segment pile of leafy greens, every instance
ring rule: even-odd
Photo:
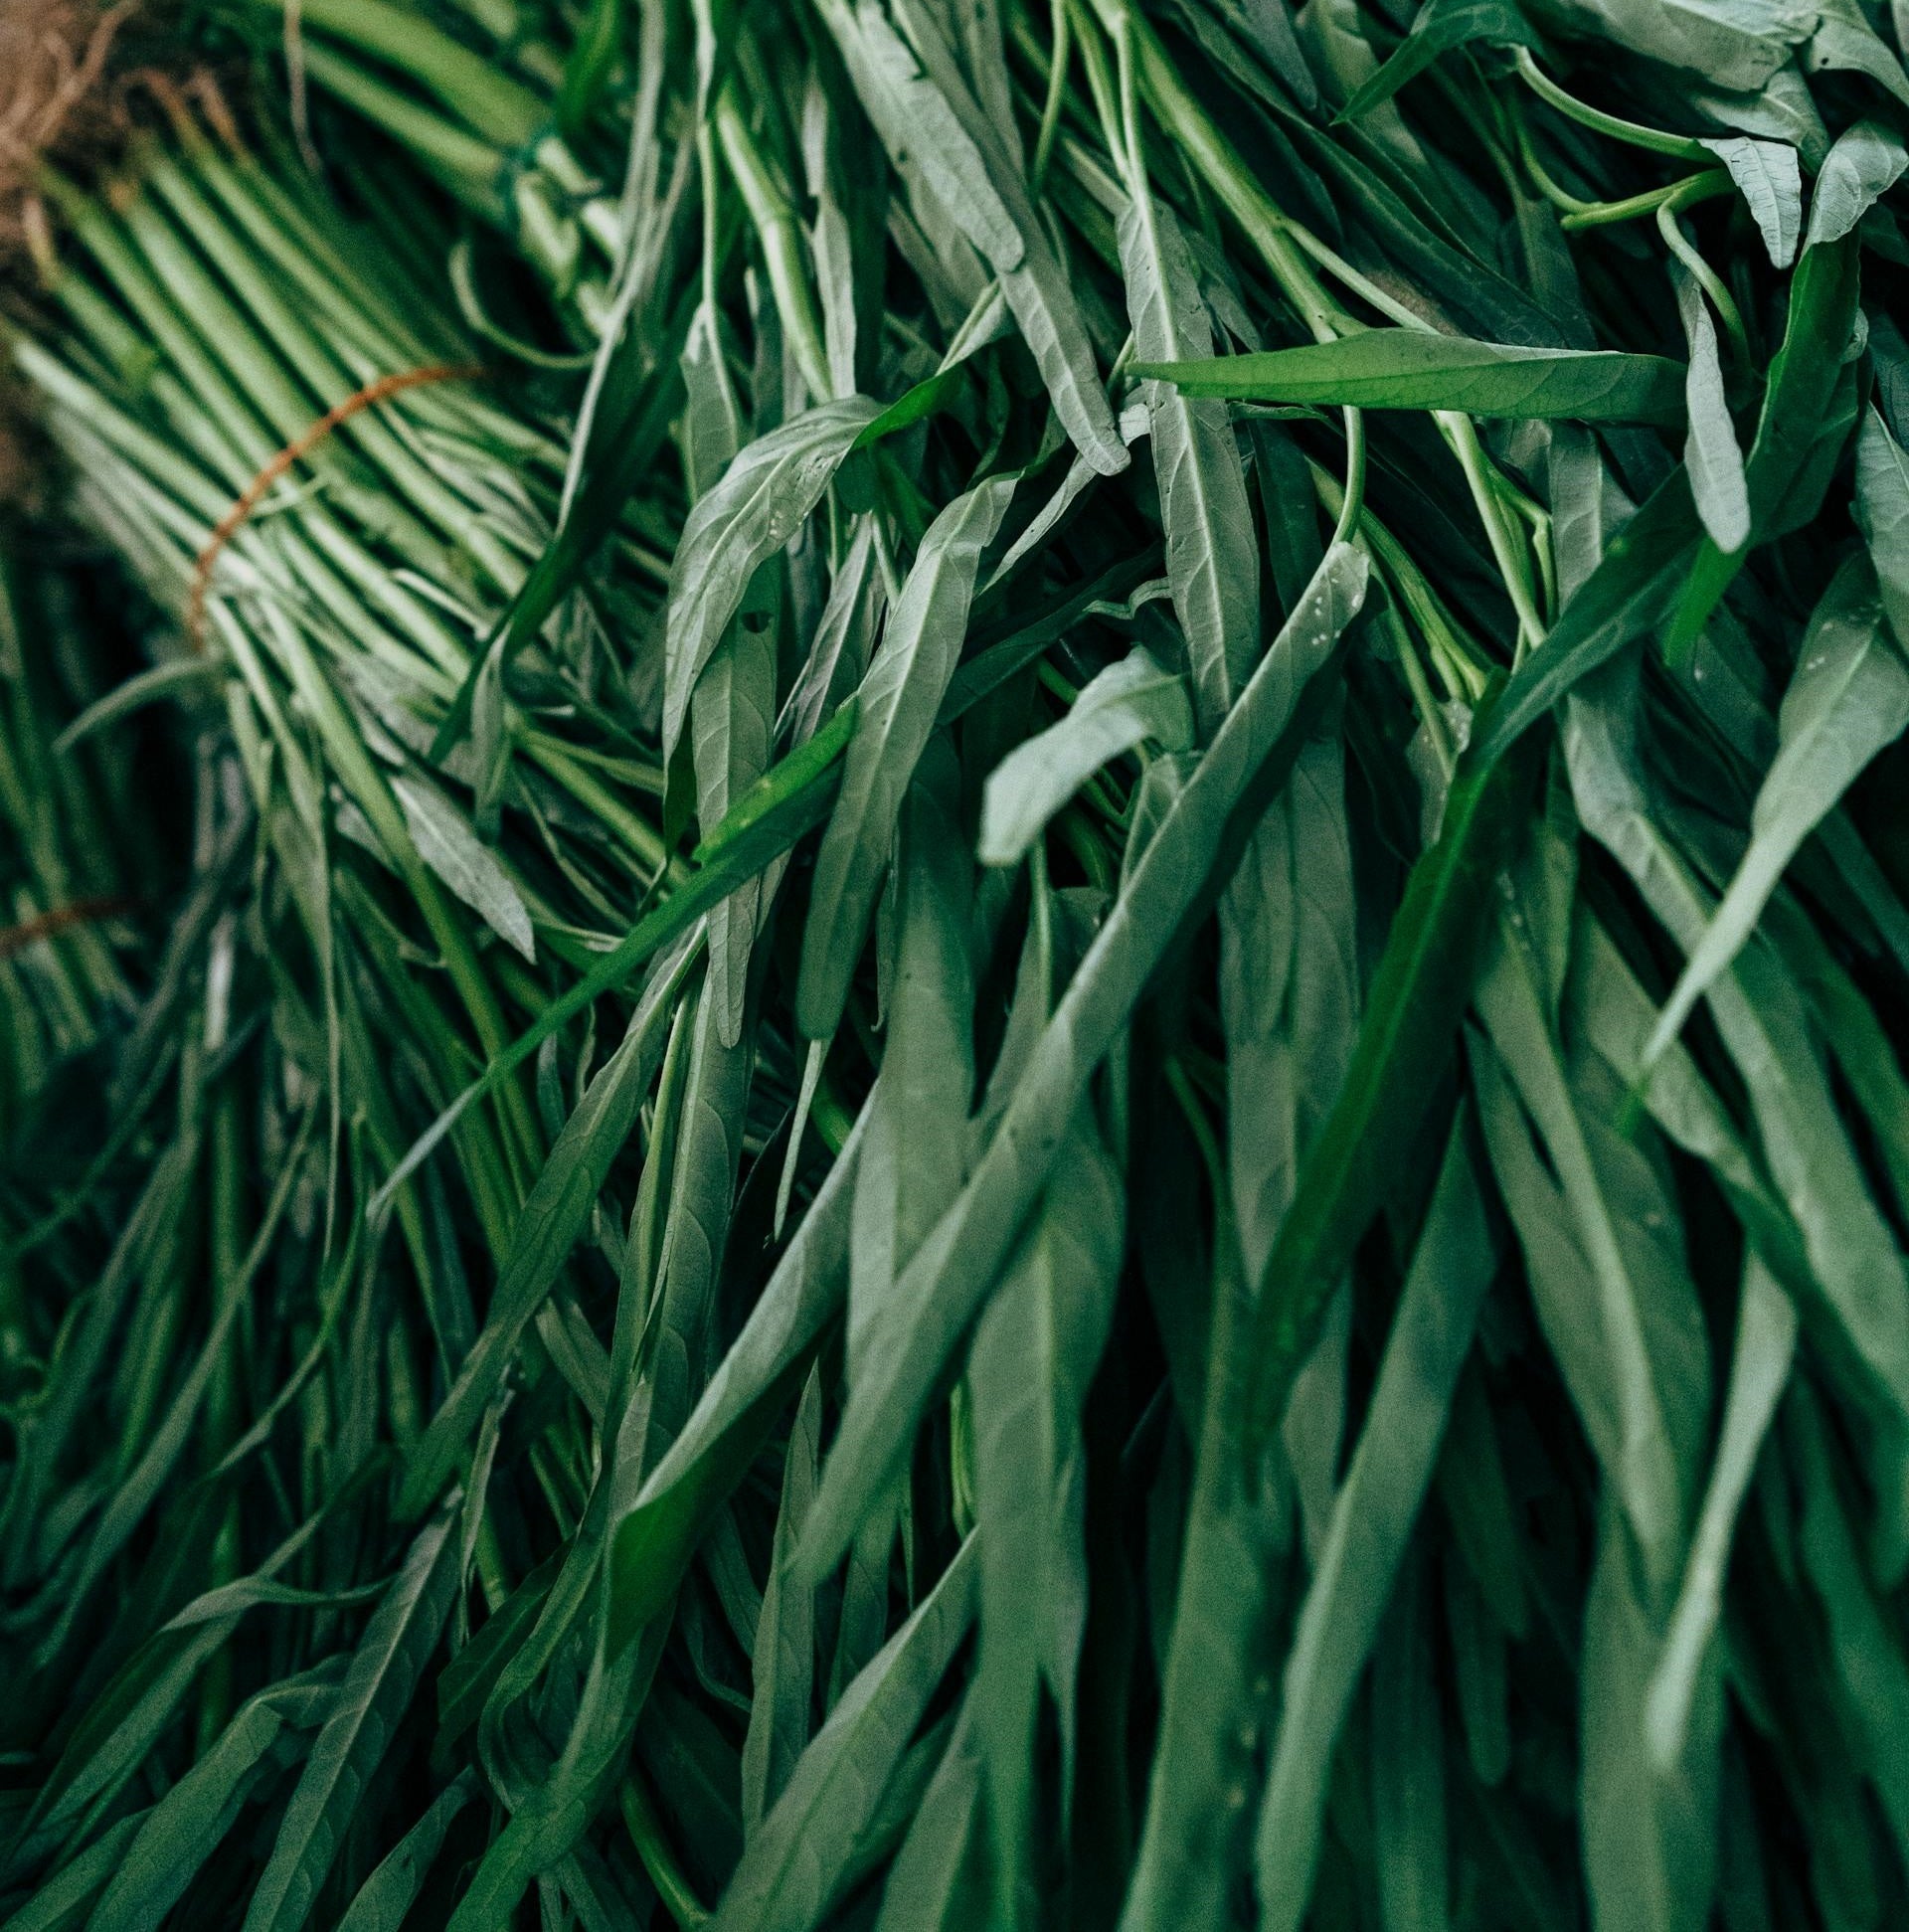
[[[58,514],[8,538],[0,658],[0,1927],[57,1928],[1089,1928],[1863,1932],[1909,1920],[1909,367],[1901,0],[210,0],[174,22],[172,59],[110,80],[128,137],[108,162],[38,169],[0,332],[58,467]]]

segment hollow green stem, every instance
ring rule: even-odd
[[[1617,224],[1661,212],[1669,203],[1681,207],[1733,192],[1734,184],[1727,171],[1717,169],[1618,201],[1576,205],[1575,209],[1561,217],[1560,226],[1570,231]]]
[[[1593,131],[1622,142],[1677,158],[1707,163],[1714,157],[1695,139],[1678,136],[1607,113],[1577,98],[1543,74],[1527,49],[1520,47],[1515,56],[1518,73],[1535,93],[1562,114]]]
[[[1072,17],[1069,0],[1053,0],[1053,42],[1049,68],[1047,89],[1029,179],[1030,191],[1038,197],[1058,134],[1066,97],[1066,79],[1072,51]]]
[[[1472,418],[1457,412],[1437,412],[1437,418],[1446,431],[1462,466],[1483,525],[1489,548],[1519,624],[1518,658],[1541,641],[1547,629],[1534,602],[1528,571],[1504,519],[1492,469],[1482,449]]]
[[[771,171],[734,99],[733,83],[720,93],[714,111],[717,138],[756,228],[777,308],[786,338],[811,397],[820,402],[832,395],[822,329],[806,277],[800,229],[791,206]]]
[[[1656,225],[1668,249],[1696,279],[1712,303],[1737,353],[1747,362],[1751,359],[1747,330],[1737,304],[1727,285],[1684,235],[1677,217],[1679,209],[1689,203],[1672,198],[1664,202],[1656,211]]]

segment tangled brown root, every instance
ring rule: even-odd
[[[0,246],[15,246],[30,239],[40,163],[112,144],[124,122],[105,86],[115,43],[142,0],[0,0]]]
[[[0,0],[0,280],[21,286],[33,277],[21,271],[29,261],[46,262],[52,250],[46,210],[38,191],[42,163],[82,163],[116,150],[126,130],[126,112],[109,86],[114,54],[140,0]],[[32,508],[46,467],[23,400],[0,355],[0,505]]]

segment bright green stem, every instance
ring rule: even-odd
[[[833,395],[821,326],[808,283],[800,228],[793,211],[767,164],[735,101],[732,82],[721,93],[715,108],[716,131],[726,159],[742,193],[760,241],[773,293],[785,336],[812,399],[825,400]]]
[[[1739,309],[1727,285],[1684,235],[1677,217],[1679,210],[1700,197],[1692,195],[1684,199],[1668,198],[1656,211],[1656,225],[1667,247],[1699,283],[1715,309],[1738,354],[1747,362],[1751,359],[1747,331]]]
[[[1066,98],[1066,80],[1072,49],[1072,15],[1068,0],[1053,0],[1053,41],[1046,95],[1029,180],[1031,192],[1038,195],[1043,182],[1057,135]]]
[[[1540,71],[1527,49],[1521,47],[1516,50],[1517,71],[1534,92],[1559,112],[1591,130],[1618,141],[1676,158],[1708,163],[1714,158],[1700,142],[1636,123],[1602,111],[1570,94]]]
[[[472,210],[495,220],[500,204],[496,190],[503,157],[494,145],[457,127],[408,95],[371,77],[351,61],[323,46],[313,45],[305,48],[305,65],[312,78],[415,154]]]
[[[1436,412],[1459,459],[1482,522],[1493,559],[1517,617],[1519,629],[1518,657],[1542,641],[1547,628],[1536,606],[1525,560],[1519,553],[1505,520],[1494,477],[1471,418],[1459,412]]]
[[[1359,325],[1330,298],[1294,241],[1292,223],[1256,179],[1240,155],[1185,85],[1148,24],[1114,0],[1093,0],[1108,32],[1119,44],[1124,19],[1137,73],[1139,91],[1191,168],[1203,178],[1258,252],[1271,274],[1317,342],[1331,341]]]
[[[1663,209],[1673,202],[1679,208],[1733,192],[1734,183],[1726,170],[1717,169],[1618,201],[1576,205],[1560,219],[1560,224],[1567,232],[1612,225],[1654,214],[1661,220]]]
[[[423,13],[382,0],[298,0],[301,26],[332,34],[409,75],[489,141],[507,149],[526,146],[550,120],[549,110],[535,93],[505,77],[498,66],[439,30]],[[282,12],[286,0],[252,0],[255,5]],[[307,63],[318,49],[306,48]]]
[[[633,1772],[623,1780],[619,1793],[619,1807],[633,1845],[664,1906],[682,1932],[690,1932],[710,1923],[712,1914],[700,1903],[667,1838],[663,1823],[638,1773]]]

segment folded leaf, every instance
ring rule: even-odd
[[[1067,715],[1046,731],[1025,741],[989,775],[983,798],[979,853],[982,863],[996,866],[1016,863],[1050,820],[1096,770],[1151,738],[1169,752],[1187,751],[1192,744],[1192,718],[1183,678],[1163,672],[1144,648],[1138,648],[1098,675],[1081,692]]]

